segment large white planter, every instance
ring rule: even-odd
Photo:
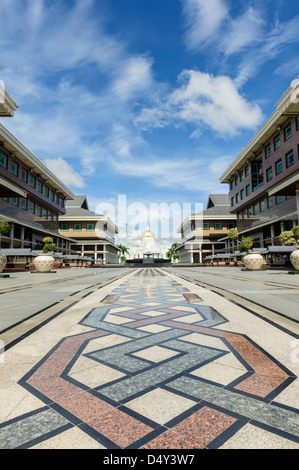
[[[7,258],[3,251],[0,250],[0,273],[2,272],[5,267],[7,263]]]
[[[291,253],[290,258],[291,262],[293,266],[296,270],[299,270],[299,248],[297,249]]]
[[[35,267],[38,272],[50,272],[53,267],[55,262],[55,258],[50,255],[51,254],[47,254],[43,253],[45,254],[39,255],[34,259],[34,263]]]
[[[250,270],[257,270],[261,269],[263,262],[264,261],[262,256],[259,253],[255,252],[250,252],[242,258],[242,261],[246,268]]]

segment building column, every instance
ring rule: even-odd
[[[274,224],[272,224],[270,225],[271,235],[271,245],[274,245],[275,232],[274,229]]]
[[[285,231],[285,223],[286,222],[282,221],[280,223],[280,229],[281,233]]]
[[[10,226],[10,248],[13,248],[14,242],[14,223],[11,223]]]
[[[25,231],[25,227],[23,226],[21,226],[21,248],[24,248],[24,241]]]

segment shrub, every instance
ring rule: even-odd
[[[0,220],[0,234],[3,235],[7,233],[9,231],[10,227],[9,223],[4,221]]]
[[[44,243],[43,250],[44,253],[47,253],[51,251],[55,251],[56,247],[57,246],[53,243],[53,239],[50,237],[45,237],[43,240]]]

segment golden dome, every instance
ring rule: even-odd
[[[155,236],[153,232],[151,231],[150,230],[148,226],[147,229],[147,230],[142,233],[141,238],[144,239],[144,238],[147,239],[155,239]]]

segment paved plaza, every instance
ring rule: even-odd
[[[116,268],[59,270],[50,274],[24,273],[11,273],[10,277],[0,279],[1,308],[0,323],[0,338],[3,350],[0,362],[0,449],[137,449],[147,451],[173,449],[299,449],[299,277],[281,269],[250,272],[238,268],[170,267],[166,268]]]

